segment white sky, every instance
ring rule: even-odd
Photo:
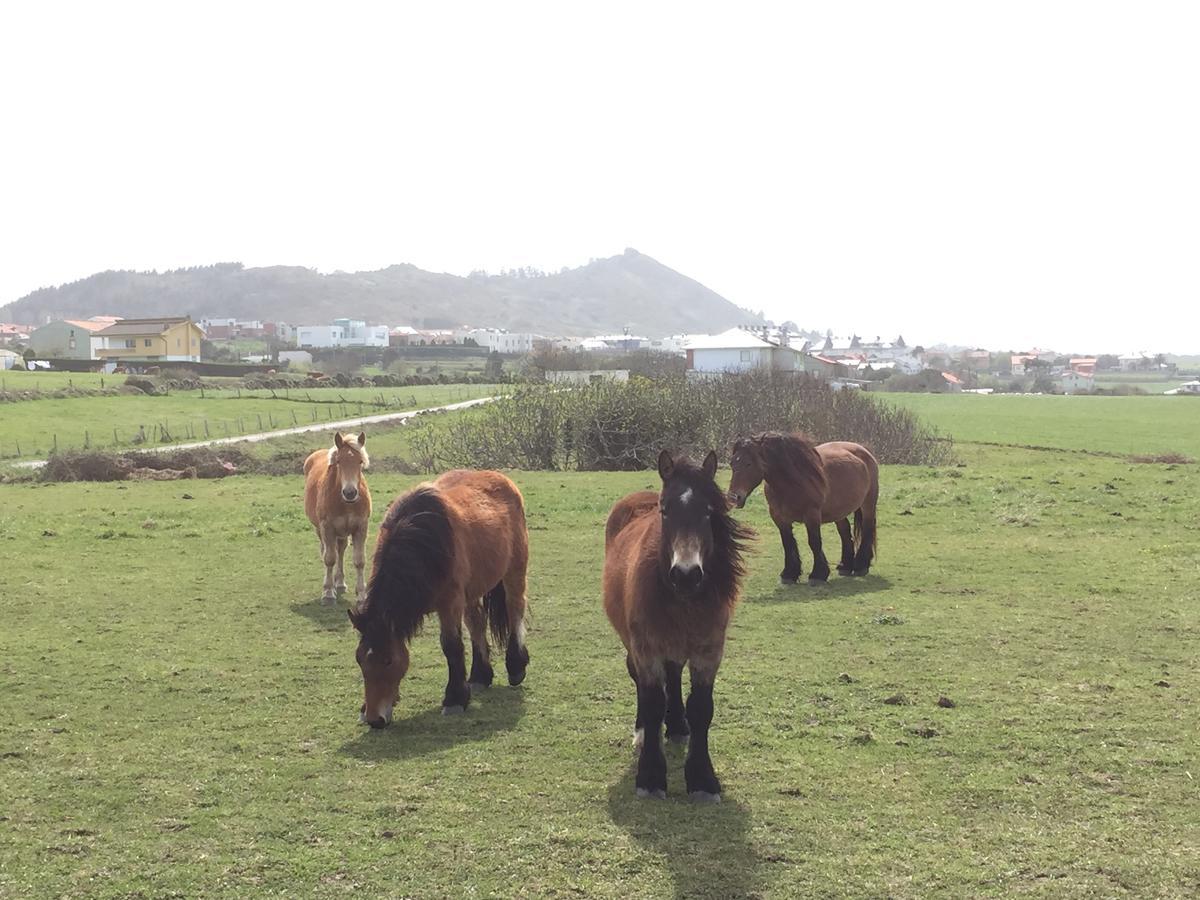
[[[556,269],[635,247],[744,305],[812,327],[1015,349],[1200,351],[1200,3],[894,2],[871,3],[352,3],[9,3],[0,15],[0,303],[108,268],[160,269],[230,260],[351,270],[404,262],[453,273],[527,265]]]

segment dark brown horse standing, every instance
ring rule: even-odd
[[[792,523],[804,523],[814,560],[809,584],[825,583],[831,572],[822,548],[820,525],[836,522],[843,548],[837,572],[842,575],[868,575],[876,544],[876,516],[879,491],[878,463],[868,449],[853,442],[831,442],[815,445],[803,435],[768,432],[736,441],[730,463],[733,471],[729,493],[731,501],[741,509],[752,491],[762,482],[771,517],[780,531],[786,562],[780,576],[782,583],[795,583],[803,571]],[[854,515],[853,533],[848,517]]]
[[[530,657],[525,646],[526,583],[528,542],[523,499],[516,485],[499,472],[455,470],[414,489],[394,500],[381,524],[370,582],[364,598],[349,615],[360,636],[356,657],[364,678],[364,700],[360,720],[380,729],[390,723],[400,681],[409,669],[409,643],[429,613],[439,615],[442,647],[450,673],[443,700],[443,714],[462,713],[469,704],[472,692],[489,686],[494,677],[486,633],[488,625],[498,644],[506,644],[506,666],[510,685],[522,683]],[[465,617],[473,650],[470,676],[466,672],[462,632]]]
[[[664,451],[657,466],[663,483],[661,493],[639,492],[625,497],[614,506],[607,523],[603,588],[605,612],[627,650],[627,668],[637,687],[636,745],[641,745],[635,786],[639,796],[666,797],[667,767],[660,739],[664,720],[668,739],[689,741],[685,770],[686,789],[693,799],[719,801],[721,789],[709,754],[708,735],[713,712],[713,682],[723,656],[726,631],[739,596],[745,541],[753,534],[730,516],[727,499],[713,480],[717,465],[716,453],[709,453],[702,466]],[[682,696],[681,673],[687,663],[692,685],[685,708]]]

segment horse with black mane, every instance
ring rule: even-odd
[[[867,575],[876,549],[876,519],[879,490],[879,468],[875,457],[861,444],[839,441],[816,445],[804,435],[767,432],[738,440],[733,447],[729,498],[740,509],[754,489],[762,482],[771,517],[780,531],[786,563],[779,577],[784,584],[796,583],[803,570],[793,529],[793,522],[804,523],[814,558],[809,584],[824,584],[831,571],[823,551],[820,525],[836,522],[843,548],[838,568],[839,575]],[[855,518],[852,532],[849,516]]]
[[[664,798],[667,786],[667,768],[660,737],[665,720],[668,739],[689,743],[684,770],[687,791],[694,800],[719,801],[721,788],[710,758],[708,736],[713,713],[713,683],[724,652],[725,638],[745,573],[743,554],[752,532],[731,517],[726,497],[714,481],[718,457],[711,451],[701,465],[663,450],[657,465],[663,486],[660,493],[645,491],[629,495],[615,505],[607,521],[603,589],[605,613],[627,649],[626,665],[638,691],[634,746],[641,746],[635,784],[638,796]],[[685,705],[682,698],[681,669],[687,663],[690,673],[690,694]]]
[[[493,677],[487,633],[489,627],[498,645],[506,645],[505,660],[510,686],[522,683],[530,657],[525,646],[526,587],[528,540],[523,499],[515,484],[499,472],[454,470],[403,495],[393,501],[380,528],[370,581],[365,597],[349,615],[360,637],[355,655],[364,679],[364,699],[360,720],[378,729],[390,724],[400,682],[409,667],[409,643],[429,614],[437,613],[449,674],[442,705],[443,714],[461,713],[468,707],[472,693],[490,685]],[[461,630],[464,617],[472,642],[472,666],[467,676]]]

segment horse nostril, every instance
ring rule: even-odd
[[[369,724],[372,729],[381,729],[387,726],[387,720],[382,716],[376,719],[370,720]]]
[[[347,501],[352,502],[357,499],[357,491],[346,490],[342,492],[343,494],[343,498]]]

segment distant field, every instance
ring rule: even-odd
[[[44,399],[0,404],[0,458],[27,458],[45,457],[56,445],[60,449],[90,447],[130,447],[142,428],[149,444],[157,444],[161,428],[165,427],[173,442],[228,437],[354,417],[442,405],[494,394],[495,385],[438,385],[399,388],[333,388],[302,391],[276,391],[242,391],[240,399],[236,391],[182,391],[163,396],[131,395]]]
[[[1180,452],[1200,459],[1200,399],[1187,397],[1092,397],[1005,395],[952,395],[879,393],[872,396],[912,410],[936,428],[958,440],[1017,445],[1027,445],[1128,454]]]

